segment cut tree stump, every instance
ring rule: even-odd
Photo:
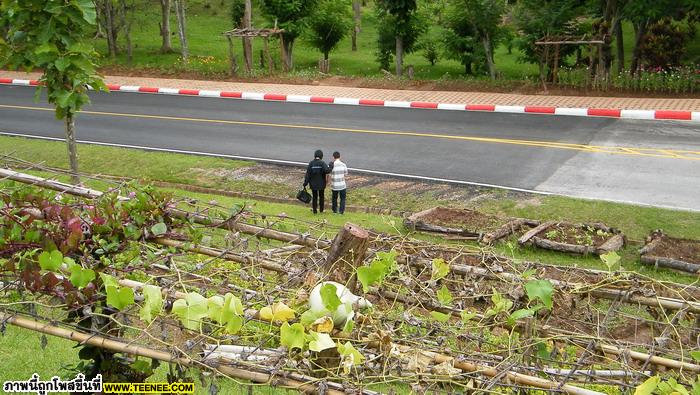
[[[333,240],[325,264],[321,270],[328,275],[326,279],[343,284],[353,292],[357,291],[357,284],[355,273],[356,268],[362,265],[368,247],[369,237],[369,233],[364,229],[352,223],[346,223]]]

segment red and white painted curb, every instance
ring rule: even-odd
[[[215,98],[230,98],[248,100],[306,103],[337,104],[347,105],[379,107],[408,108],[487,112],[540,114],[615,118],[653,120],[671,120],[700,121],[700,112],[665,110],[645,110],[598,108],[575,108],[540,106],[514,106],[479,104],[466,104],[444,103],[409,101],[390,101],[386,100],[298,95],[254,92],[242,92],[190,89],[166,88],[107,84],[109,91],[139,93],[192,96]],[[35,86],[41,84],[36,80],[31,80],[4,78],[0,78],[0,84],[28,86]]]

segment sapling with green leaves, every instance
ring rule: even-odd
[[[46,88],[48,101],[55,106],[57,119],[64,119],[72,182],[79,183],[77,153],[75,134],[75,115],[85,104],[89,103],[88,91],[89,87],[99,90],[106,90],[105,84],[97,73],[94,61],[98,56],[90,40],[96,21],[95,4],[90,0],[8,0],[0,2],[0,26],[7,27],[6,35],[0,38],[0,66],[15,70],[26,70],[41,69],[43,73],[40,79],[41,85],[37,88],[36,99],[40,97],[42,88]]]

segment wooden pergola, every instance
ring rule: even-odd
[[[276,28],[263,28],[259,29],[255,28],[238,28],[224,32],[221,34],[227,37],[229,49],[230,70],[232,75],[235,75],[238,70],[238,64],[237,64],[234,52],[233,37],[250,38],[262,37],[264,40],[264,50],[265,63],[267,63],[269,72],[272,72],[273,65],[269,50],[268,42],[270,37],[277,35],[282,43],[283,39],[282,33],[284,33],[284,29],[280,29]],[[284,45],[280,45],[283,59],[285,58]],[[246,64],[252,64],[252,59],[250,62],[246,62]]]
[[[552,69],[552,81],[557,82],[557,76],[560,60],[560,48],[564,45],[590,45],[590,62],[592,67],[594,48],[596,45],[599,53],[600,52],[603,44],[605,44],[604,39],[593,38],[587,39],[585,35],[583,37],[577,38],[566,36],[556,36],[554,37],[548,36],[540,40],[535,42],[535,45],[544,46],[544,50],[542,55],[544,64],[549,64],[550,55],[549,54],[549,49],[552,45],[554,48],[554,63]]]

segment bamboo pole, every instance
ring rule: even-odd
[[[214,363],[209,361],[205,364],[200,363],[188,357],[175,357],[170,353],[106,338],[100,335],[85,333],[73,330],[69,330],[49,324],[44,324],[27,318],[0,312],[0,321],[7,322],[19,327],[77,342],[81,344],[86,344],[116,352],[140,356],[170,363],[175,363],[189,367],[203,367],[215,370],[222,374],[239,379],[276,386],[284,387],[310,394],[322,393],[313,383],[315,379],[299,375],[294,375],[300,379],[285,378],[262,372],[257,372]],[[346,391],[329,388],[323,393],[337,395],[344,395]],[[306,380],[301,382],[302,378]]]

